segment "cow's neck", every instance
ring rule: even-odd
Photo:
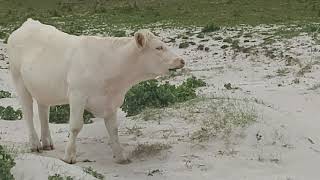
[[[113,81],[112,79],[112,83],[116,83],[116,85],[114,89],[113,90],[114,92],[118,92],[122,94],[124,94],[134,85],[139,83],[140,82],[151,79],[155,78],[156,76],[152,74],[148,74],[146,69],[142,68],[144,67],[143,61],[139,61],[138,49],[137,48],[134,39],[130,42],[119,51],[119,53],[127,55],[122,58],[121,59],[123,66],[119,68],[117,75]]]

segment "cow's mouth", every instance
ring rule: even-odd
[[[172,68],[170,69],[169,70],[169,71],[174,72],[178,71],[176,70],[180,68]]]
[[[170,68],[169,71],[175,71],[179,69],[182,69],[184,66],[183,65],[179,67]]]
[[[184,65],[183,63],[182,65],[178,67],[170,68],[169,71],[175,71],[179,69],[181,69],[185,66]]]

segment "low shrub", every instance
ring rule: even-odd
[[[0,106],[0,119],[7,120],[18,120],[22,119],[22,111],[20,110],[14,110],[13,107],[9,106],[6,107]]]
[[[58,106],[54,106],[50,107],[50,111],[49,120],[50,123],[57,123],[55,124],[67,123],[69,122],[70,110],[70,109],[69,105],[56,105]],[[88,111],[85,110],[83,115],[84,121],[85,124],[92,123],[91,117],[92,118],[94,118],[94,115]]]
[[[11,155],[6,152],[4,147],[0,145],[0,179],[9,180],[14,180],[14,178],[12,174],[11,175],[10,170],[15,164],[14,160],[11,156]]]
[[[3,98],[10,98],[11,97],[11,93],[7,91],[0,90],[0,99]]]
[[[209,24],[202,28],[204,29],[200,30],[204,33],[212,32],[220,30],[220,27],[215,25],[212,23],[210,24]]]
[[[161,84],[156,80],[151,80],[140,83],[133,87],[127,92],[122,108],[127,114],[127,116],[131,116],[139,114],[143,110],[148,107],[149,108],[159,108],[166,107],[172,104],[179,102],[183,102],[192,99],[196,97],[195,89],[202,86],[205,86],[206,84],[204,81],[195,77],[189,78],[179,86],[169,84],[168,82]]]

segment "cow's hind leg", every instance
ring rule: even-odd
[[[40,152],[41,150],[41,145],[37,134],[34,127],[33,118],[33,101],[32,97],[26,88],[21,77],[12,73],[12,77],[15,85],[22,108],[23,115],[23,119],[26,121],[29,135],[29,142],[31,146],[31,151],[35,151]]]
[[[64,159],[63,160],[68,163],[72,164],[76,162],[76,139],[78,134],[81,130],[83,126],[83,116],[86,99],[81,93],[70,92],[69,96],[70,112],[70,120],[69,124],[70,128],[69,135],[69,140],[66,147]]]
[[[54,148],[53,144],[49,127],[49,122],[48,124],[49,118],[49,106],[38,103],[38,108],[39,116],[41,127],[41,137],[42,149],[45,150],[53,150]]]

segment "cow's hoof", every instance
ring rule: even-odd
[[[38,147],[31,147],[31,152],[36,152],[41,153],[42,151],[42,147],[40,146],[36,146]]]
[[[118,164],[122,164],[123,165],[128,164],[132,162],[130,159],[122,159],[120,160],[116,160],[114,161]]]
[[[31,152],[38,152],[38,153],[42,152],[42,147],[39,141],[40,140],[34,140],[30,142],[31,146]]]
[[[44,145],[43,144],[42,149],[46,151],[54,150],[54,146],[52,144],[50,145]]]
[[[54,149],[54,148],[51,138],[52,137],[46,138],[41,137],[43,138],[41,138],[42,148],[44,150],[49,150],[47,151],[52,150]]]
[[[76,159],[72,159],[71,157],[71,159],[67,159],[63,158],[64,159],[60,159],[66,163],[71,164],[75,164],[76,163]]]
[[[76,156],[66,156],[62,159],[61,160],[69,164],[75,164],[76,162]]]

